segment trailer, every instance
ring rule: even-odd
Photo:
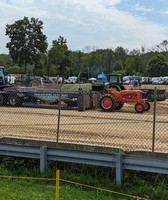
[[[142,89],[140,87],[140,90],[142,90],[143,93],[142,94],[143,98],[147,99],[147,101],[152,102],[154,101],[155,95],[155,89]],[[166,100],[167,96],[166,90],[164,89],[157,89],[156,87],[156,100],[158,101],[162,101]]]
[[[57,108],[60,106],[65,109],[65,108],[74,109],[81,111],[83,111],[87,109],[98,107],[98,104],[99,94],[95,92],[89,93],[91,92],[84,92],[78,91],[74,92],[66,91],[61,91],[61,87],[60,89],[45,89],[41,88],[25,87],[15,88],[17,87],[8,87],[1,91],[0,92],[0,106],[5,106],[18,107],[22,106],[26,107],[49,108]]]

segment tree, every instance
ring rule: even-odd
[[[67,40],[61,36],[57,39],[59,40],[54,40],[51,48],[48,53],[48,57],[50,65],[54,65],[55,69],[55,74],[57,73],[62,76],[65,76],[68,71],[69,71],[70,65],[70,51],[68,49],[67,44]]]
[[[28,64],[32,64],[37,65],[39,61],[40,57],[39,54],[41,53],[45,53],[48,46],[47,39],[47,38],[43,33],[42,31],[43,27],[43,22],[40,20],[33,18],[32,17],[30,21],[27,17],[24,17],[24,19],[16,21],[15,23],[10,25],[6,25],[6,35],[8,35],[10,39],[10,43],[9,41],[6,46],[9,50],[9,53],[14,61],[15,62],[19,64],[19,66],[24,66],[25,70],[25,73],[27,73],[27,66]]]
[[[168,74],[168,65],[165,60],[165,59],[162,55],[158,55],[152,58],[151,59],[149,62],[149,67],[150,75],[153,76],[166,76],[164,75]]]
[[[157,46],[161,51],[168,52],[168,41],[166,40],[164,40],[158,45]]]

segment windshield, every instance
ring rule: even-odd
[[[2,86],[5,82],[5,79],[3,71],[3,69],[0,69],[0,83]]]
[[[110,76],[110,78],[109,82],[112,83],[118,83],[118,77],[116,76]]]

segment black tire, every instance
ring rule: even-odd
[[[19,106],[21,106],[23,102],[23,100],[16,95],[10,95],[8,98],[8,102],[10,106],[14,107]]]
[[[25,85],[21,84],[23,83],[17,82],[15,83],[15,87],[23,87]]]
[[[152,94],[148,94],[147,97],[147,101],[152,102],[154,101],[154,95]]]
[[[143,103],[136,103],[135,106],[135,110],[137,113],[141,113],[145,111],[145,107]]]
[[[32,87],[38,87],[39,86],[39,82],[35,80],[31,80],[33,81],[30,81],[29,86]]]
[[[166,94],[161,94],[161,101],[165,101],[166,99]]]
[[[145,111],[149,111],[150,109],[150,104],[147,100],[144,105],[145,107]]]
[[[156,100],[159,101],[161,101],[161,94],[157,94],[156,96]]]
[[[104,95],[103,95],[100,100],[100,106],[103,111],[108,112],[114,111],[116,108],[116,104],[117,106],[115,98],[112,96],[108,94]]]
[[[0,106],[6,105],[6,99],[4,95],[5,94],[0,94]]]

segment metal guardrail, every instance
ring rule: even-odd
[[[164,174],[168,174],[168,160],[164,159],[154,158],[144,158],[136,156],[119,154],[102,153],[98,152],[92,152],[76,150],[63,149],[43,147],[26,146],[16,145],[0,144],[0,155],[20,157],[36,159],[40,159],[40,171],[43,172],[47,169],[47,160],[66,162],[85,164],[92,165],[108,167],[116,168],[116,184],[121,186],[123,178],[123,170],[125,169],[142,171],[149,172],[159,173]]]

